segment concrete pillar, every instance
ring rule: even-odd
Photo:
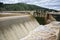
[[[56,21],[56,20],[51,14],[47,14],[50,12],[47,12],[45,16],[45,22],[48,23],[53,22],[51,21]]]
[[[47,20],[47,15],[48,13],[47,10],[44,18],[45,20],[45,24]]]

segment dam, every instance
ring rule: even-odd
[[[16,13],[18,14],[14,13],[3,13],[1,14],[0,15],[0,40],[57,40],[58,36],[58,35],[60,31],[59,29],[60,27],[59,27],[60,25],[59,26],[55,26],[54,27],[54,23],[57,23],[57,25],[60,23],[54,22],[53,22],[50,24],[44,25],[40,25],[34,17],[35,16],[33,16],[30,14],[20,14]],[[51,25],[52,25],[52,26],[51,27]],[[57,28],[56,29],[56,27],[57,27]]]
[[[0,17],[0,40],[19,40],[19,39],[24,37],[25,36],[29,34],[29,32],[36,28],[36,27],[40,25],[39,24],[36,20],[36,19],[32,17],[34,16],[29,15],[17,16],[7,16],[10,14],[6,14],[5,17]],[[2,15],[3,15],[3,14],[2,13]]]

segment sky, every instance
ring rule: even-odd
[[[0,0],[0,2],[7,3],[5,4],[10,3],[8,4],[17,3],[24,3],[37,5],[43,7],[51,9],[60,10],[60,0]]]

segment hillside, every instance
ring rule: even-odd
[[[22,3],[10,4],[4,4],[0,3],[0,10],[3,11],[27,11],[38,10],[51,11],[56,11],[56,10],[45,8],[39,6],[33,5]]]

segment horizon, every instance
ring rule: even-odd
[[[3,2],[5,4],[12,4],[19,3],[23,3],[35,5],[42,7],[51,9],[60,10],[60,0],[0,0],[0,2]]]

